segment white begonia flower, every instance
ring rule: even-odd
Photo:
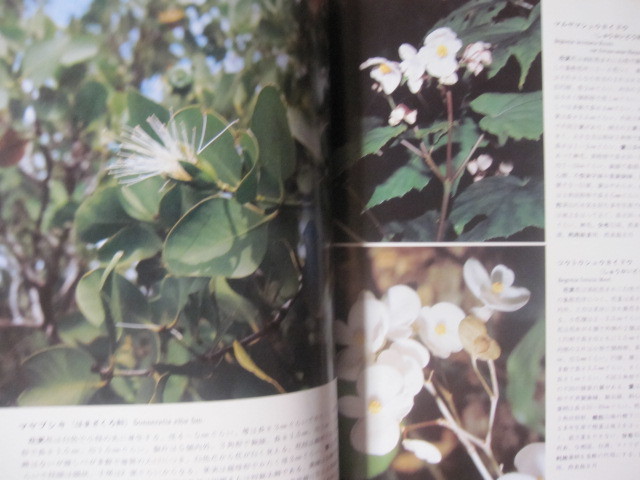
[[[462,350],[463,346],[460,339],[458,331],[460,323],[466,316],[464,312],[457,306],[451,303],[445,302],[435,304],[431,307],[423,307],[420,315],[418,319],[418,333],[420,338],[429,350],[433,354],[441,358],[447,358],[451,354]]]
[[[518,310],[526,304],[530,297],[530,291],[526,288],[512,286],[516,276],[513,271],[504,265],[497,265],[489,274],[480,262],[474,258],[469,258],[463,266],[463,277],[469,290],[484,304],[483,308],[473,310],[475,315],[486,321],[494,311],[511,312]]]
[[[404,43],[399,48],[399,55],[402,60],[400,63],[400,68],[407,80],[407,86],[412,93],[416,93],[419,92],[423,84],[426,67],[426,54],[427,50],[423,46],[420,50],[416,50],[412,45]]]
[[[472,175],[476,175],[478,173],[483,173],[487,171],[491,166],[493,162],[493,158],[487,154],[481,154],[475,159],[471,161],[467,164],[467,168],[468,172]]]
[[[457,82],[458,78],[457,73],[459,66],[456,55],[462,46],[462,43],[454,31],[447,27],[443,27],[435,30],[426,36],[424,43],[424,51],[421,55],[425,62],[425,68],[428,74],[439,79],[440,83],[447,85],[451,85]]]
[[[402,73],[398,62],[391,61],[382,57],[372,57],[361,64],[359,69],[363,70],[367,68],[373,67],[370,72],[371,78],[380,84],[385,94],[389,95],[395,91],[400,84],[402,79]]]
[[[517,472],[508,473],[499,477],[498,480],[544,480],[545,476],[545,442],[537,442],[525,446],[515,456],[514,462]]]
[[[468,45],[465,49],[462,56],[462,63],[466,64],[467,70],[477,76],[484,68],[492,63],[491,43],[479,41]]]
[[[422,306],[420,298],[415,290],[408,286],[404,285],[396,285],[389,288],[381,300],[388,306],[390,316],[389,327],[386,335],[388,339],[393,340],[410,337],[413,333],[413,325],[419,314]]]
[[[402,444],[403,448],[413,453],[418,458],[430,464],[438,464],[442,459],[442,454],[438,448],[431,443],[424,440],[414,439],[403,439]]]
[[[499,164],[498,171],[498,175],[503,176],[507,176],[512,172],[514,168],[514,164],[512,162],[508,161],[504,161]]]
[[[422,388],[424,384],[424,376],[423,367],[429,362],[429,354],[427,349],[414,340],[408,339],[395,341],[388,349],[381,351],[376,361],[376,365],[387,365],[393,367],[402,375],[403,381],[403,393],[411,397],[415,396]]]
[[[388,122],[390,126],[394,126],[399,125],[403,121],[410,125],[414,124],[417,119],[417,110],[411,109],[407,106],[403,104],[400,104],[394,108],[389,115]]]
[[[109,172],[117,178],[124,184],[133,184],[155,176],[160,175],[181,181],[188,181],[192,179],[191,175],[183,168],[180,162],[190,163],[195,165],[198,161],[198,155],[214,142],[236,122],[233,122],[211,139],[205,141],[204,136],[206,129],[207,116],[203,115],[202,133],[196,145],[195,130],[189,132],[184,124],[172,118],[166,125],[153,115],[147,118],[147,122],[158,139],[153,137],[140,126],[125,129],[121,137],[120,157],[107,167]]]
[[[334,336],[337,344],[348,347],[338,353],[337,358],[337,369],[338,377],[347,380],[355,380],[362,367],[373,362],[375,353],[384,345],[390,321],[389,307],[383,302],[377,299],[371,291],[362,291],[349,311],[347,323],[339,321],[334,322]]]
[[[349,395],[339,398],[338,405],[340,413],[346,417],[358,419],[350,432],[350,439],[354,448],[363,453],[371,455],[384,455],[392,451],[398,443],[400,436],[400,423],[413,407],[413,400],[405,395],[402,375],[392,366],[376,364],[365,368],[359,376],[356,385],[357,395]]]

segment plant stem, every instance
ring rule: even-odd
[[[454,179],[456,179],[460,177],[464,171],[467,165],[471,159],[473,155],[484,139],[484,133],[479,135],[479,136],[463,163],[459,167],[457,171],[455,172]]]
[[[436,241],[439,242],[443,241],[444,239],[446,228],[446,222],[448,214],[448,210],[451,196],[452,182],[448,179],[446,179],[443,184],[443,191],[441,207],[440,214],[438,222],[438,228],[437,232]]]
[[[434,385],[430,380],[425,383],[425,388],[433,397],[437,405],[445,420],[444,425],[454,432],[472,460],[478,471],[484,480],[494,480],[494,478],[488,470],[469,437],[469,433],[464,430],[457,422],[451,413],[449,409],[438,393]]]
[[[453,128],[454,124],[453,111],[453,100],[451,90],[446,88],[445,93],[447,113],[447,134],[446,157],[446,171],[443,183],[443,191],[436,241],[440,242],[444,240],[446,229],[446,224],[453,185],[456,177],[456,172],[454,172],[453,157]]]
[[[445,178],[440,171],[438,167],[435,163],[430,153],[422,141],[419,148],[415,147],[415,146],[406,140],[402,139],[400,143],[412,152],[423,159],[429,168],[440,181],[444,182]]]
[[[447,130],[446,166],[446,178],[453,182],[453,153],[452,155],[453,147],[453,127],[454,123],[453,112],[453,102],[451,90],[447,87],[446,92],[447,120],[448,125]]]

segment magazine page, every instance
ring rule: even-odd
[[[637,451],[637,346],[638,258],[633,247],[638,237],[635,151],[637,114],[637,15],[631,2],[620,1],[604,6],[595,2],[365,0],[339,3],[342,33],[337,85],[344,106],[343,137],[336,140],[334,213],[336,276],[335,314],[342,478],[469,480],[597,479],[605,473],[632,480],[640,467]]]
[[[318,2],[233,0],[76,2],[48,1],[5,2],[0,25],[0,430],[1,477],[8,480],[137,478],[142,479],[336,478],[337,474],[336,400],[319,185],[324,168],[321,138],[326,125],[325,13]]]
[[[640,26],[637,3],[625,1],[611,2],[604,8],[596,2],[570,2],[544,4],[545,99],[548,233],[548,267],[547,286],[549,306],[547,391],[555,394],[547,396],[548,464],[552,477],[564,480],[599,478],[606,475],[629,480],[636,478],[640,467],[638,436],[640,431],[638,380],[639,326],[640,258],[637,247],[640,236],[640,204],[637,186],[640,151],[638,69],[640,62]]]

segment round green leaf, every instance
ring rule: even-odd
[[[95,361],[93,357],[81,349],[62,346],[56,346],[38,352],[26,359],[23,365],[24,369],[24,376],[27,386],[18,399],[18,405],[23,406],[50,405],[74,405],[87,403],[93,394],[107,383],[91,370]]]
[[[96,243],[115,234],[124,227],[129,225],[133,222],[121,205],[119,197],[119,187],[111,186],[97,190],[81,204],[76,213],[75,220],[75,227],[78,238],[83,241],[89,243]]]
[[[131,217],[144,222],[154,222],[157,217],[160,203],[163,194],[161,191],[162,187],[165,182],[161,177],[155,176],[133,184],[120,188],[120,201],[123,208],[127,213]]]
[[[193,276],[208,276],[243,277],[252,273],[256,270],[263,258],[267,247],[267,226],[273,216],[267,215],[229,199],[213,197],[200,202],[180,220],[168,235],[163,254],[168,269],[176,275]]]
[[[75,293],[76,302],[80,311],[90,323],[96,327],[101,326],[104,322],[106,314],[101,295],[101,287],[102,275],[105,269],[98,269],[85,274],[78,283]]]
[[[120,261],[124,263],[137,261],[151,257],[161,250],[162,246],[162,241],[151,227],[143,224],[139,224],[125,227],[106,241],[98,250],[98,256],[101,261],[108,262],[117,252],[122,251],[123,255]]]

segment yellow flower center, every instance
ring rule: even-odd
[[[381,412],[382,408],[382,405],[380,401],[376,400],[371,400],[369,403],[368,407],[368,411],[373,414],[377,414]]]
[[[443,323],[439,323],[435,328],[435,333],[438,335],[444,335],[447,333],[447,329],[445,324]]]
[[[436,55],[441,58],[442,58],[446,57],[448,53],[448,49],[446,45],[441,44],[437,46],[436,51]]]
[[[381,73],[385,75],[390,73],[392,72],[392,68],[387,64],[386,63],[382,63],[378,67]]]
[[[504,286],[502,282],[494,282],[491,287],[492,292],[496,294],[499,294],[503,292],[504,288]]]

